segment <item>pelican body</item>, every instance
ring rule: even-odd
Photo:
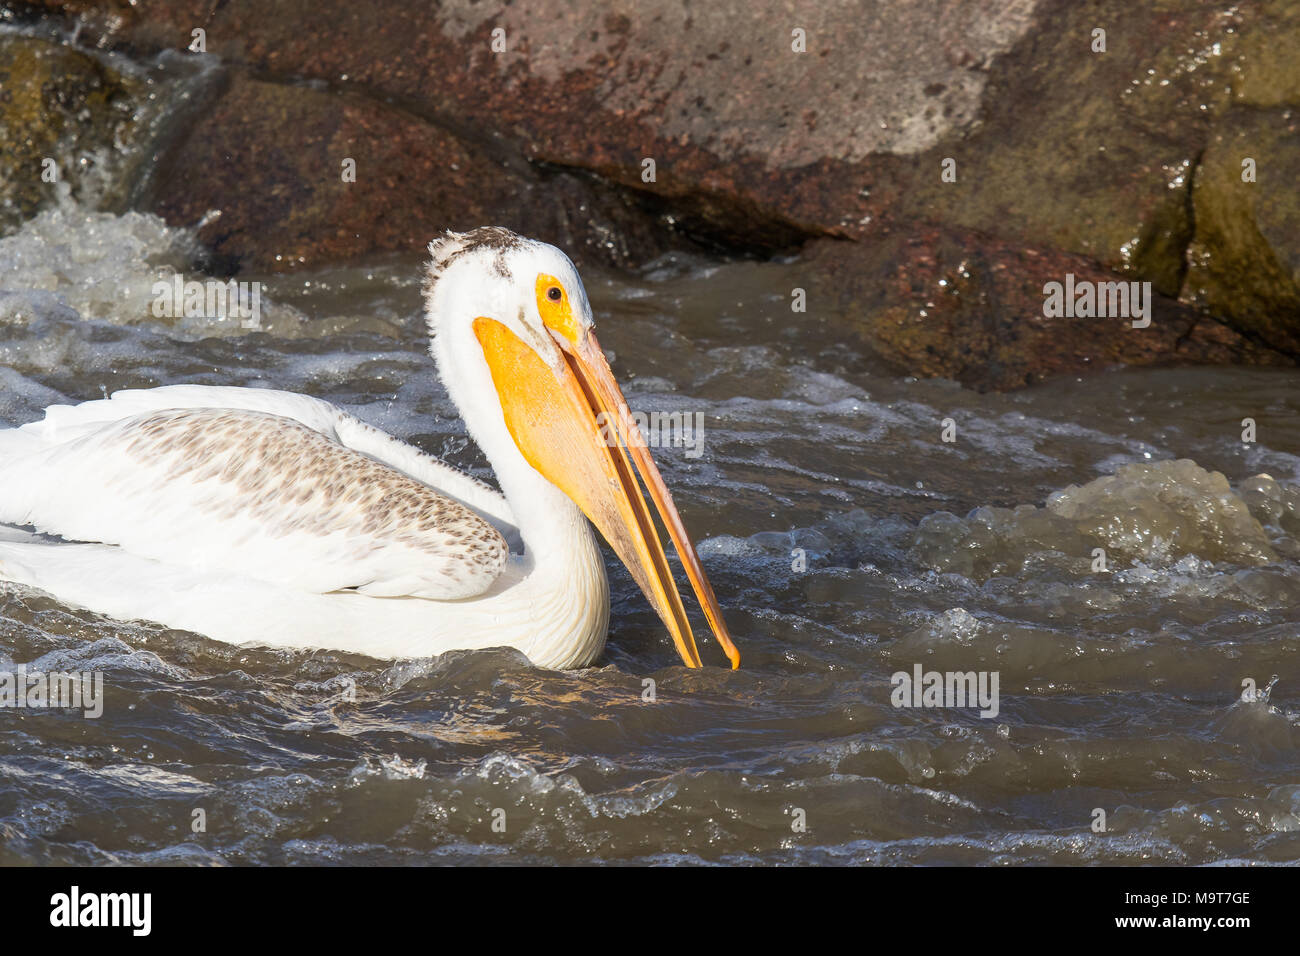
[[[119,618],[149,620],[232,643],[337,649],[382,658],[430,657],[453,649],[513,646],[542,668],[585,667],[601,654],[609,626],[609,588],[593,523],[626,565],[666,626],[686,666],[701,667],[699,653],[638,475],[677,550],[713,631],[734,667],[740,661],[697,555],[595,338],[590,305],[574,265],[558,249],[494,226],[435,239],[424,292],[433,358],[451,398],[495,471],[501,492],[315,398],[274,390],[183,385],[117,392],[105,400],[47,408],[43,420],[0,432],[0,578],[48,591],[62,600]]]

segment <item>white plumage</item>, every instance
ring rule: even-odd
[[[317,399],[276,390],[185,386],[116,392],[111,399],[46,409],[46,419],[0,434],[0,524],[31,526],[65,540],[0,527],[0,578],[47,590],[66,601],[125,619],[148,619],[234,643],[333,648],[387,658],[431,656],[452,648],[514,646],[543,667],[583,666],[600,653],[608,611],[587,622],[585,639],[570,643],[571,630],[609,597],[599,552],[580,511],[571,516],[571,537],[561,562],[537,572],[534,553],[507,555],[506,538],[521,540],[505,498],[482,483]],[[288,451],[308,433],[320,442],[293,483],[285,473],[268,473],[264,489],[243,489],[234,481],[174,469],[174,456],[184,455],[184,425],[200,431],[213,426],[212,414],[230,419],[205,440],[231,443],[225,455],[249,465],[244,437]],[[389,491],[405,492],[408,481],[447,506],[438,516],[445,524],[414,535],[363,533],[362,510],[348,494],[364,493],[382,506]],[[380,600],[431,591],[439,585],[444,556],[464,564],[468,593],[478,601]],[[459,525],[491,536],[495,559],[475,566],[457,553],[451,535]],[[174,447],[153,457],[130,451],[132,439],[160,417],[178,425],[153,437]],[[319,518],[331,485],[350,506],[334,508],[342,526],[326,530]],[[359,457],[374,469],[365,483],[347,471]],[[268,497],[271,513],[255,516],[258,495]],[[198,461],[207,470],[227,463],[207,456]],[[303,501],[292,489],[298,484],[313,491]],[[559,571],[578,573],[561,583]]]

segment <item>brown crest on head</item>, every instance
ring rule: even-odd
[[[462,233],[448,231],[430,243],[429,248],[431,259],[426,274],[424,290],[427,295],[448,267],[464,255],[480,251],[495,251],[494,267],[500,276],[510,279],[510,272],[505,260],[505,253],[522,247],[525,243],[524,239],[510,230],[497,226],[484,226]]]

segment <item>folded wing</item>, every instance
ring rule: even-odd
[[[110,401],[50,409],[45,420],[12,432],[0,432],[0,523],[24,525],[71,540],[113,544],[139,556],[182,567],[233,572],[292,589],[319,593],[352,588],[374,596],[455,599],[483,593],[498,576],[508,557],[509,512],[499,495],[472,479],[317,400],[255,390],[190,388],[119,393]],[[453,486],[450,496],[427,483],[430,478]]]

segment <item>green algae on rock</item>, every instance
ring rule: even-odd
[[[1195,237],[1188,252],[1189,269],[1185,299],[1212,313],[1227,316],[1232,327],[1288,355],[1300,357],[1300,192],[1300,107],[1259,108],[1237,107],[1218,123],[1206,152],[1194,185]]]
[[[68,182],[74,195],[102,190],[110,183],[99,167],[117,158],[109,154],[138,138],[135,114],[141,105],[145,85],[139,80],[115,71],[94,58],[68,46],[29,36],[0,34],[0,138],[6,146],[0,153],[0,231],[31,217],[54,199],[58,183]]]

